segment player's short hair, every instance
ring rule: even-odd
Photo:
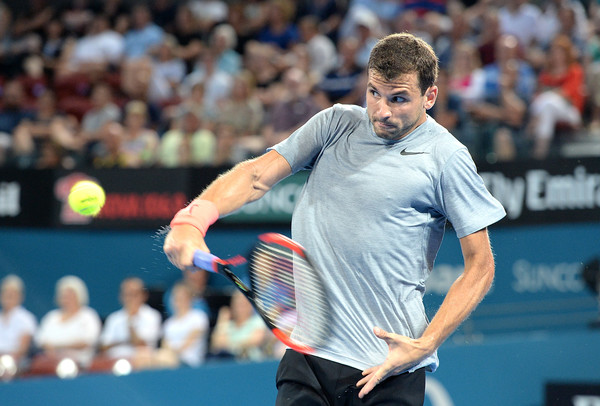
[[[86,284],[78,276],[68,275],[61,278],[57,281],[55,291],[57,303],[59,298],[63,291],[70,288],[75,292],[78,301],[81,306],[87,306],[89,302],[89,298],[88,291]]]
[[[435,84],[438,74],[438,59],[432,47],[424,40],[408,33],[391,34],[379,40],[371,51],[367,67],[368,71],[373,72],[380,76],[384,79],[390,81],[395,79],[401,75],[417,73],[422,94],[424,95],[427,89]]]

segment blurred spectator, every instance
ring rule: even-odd
[[[58,361],[64,358],[70,358],[78,364],[84,366],[88,366],[94,355],[101,328],[101,321],[96,311],[88,306],[88,291],[84,282],[78,277],[70,275],[60,278],[56,285],[56,300],[59,307],[47,313],[41,320],[40,327],[35,336],[36,345],[42,350],[41,354],[35,357],[43,357],[54,361]]]
[[[548,50],[552,41],[558,34],[562,33],[568,35],[578,47],[584,43],[588,35],[588,23],[585,10],[581,2],[576,0],[544,0],[540,2],[541,14],[537,22],[536,31],[536,43],[544,50]]]
[[[218,0],[190,0],[188,4],[199,24],[200,29],[204,32],[208,33],[212,30],[214,26],[225,21],[227,19],[228,11],[228,7],[227,2]]]
[[[301,38],[306,45],[309,58],[310,68],[310,73],[315,75],[318,81],[326,74],[333,69],[336,63],[336,47],[332,40],[319,32],[319,20],[313,16],[306,16],[301,19],[298,25],[300,30]]]
[[[175,18],[177,11],[177,0],[155,0],[150,3],[151,9],[151,13],[153,17],[153,22],[158,26],[162,28],[167,32],[172,32],[174,28],[175,22]]]
[[[26,96],[23,84],[17,80],[10,80],[5,83],[2,88],[2,96],[0,112],[0,132],[11,136],[18,125],[23,119],[30,119],[34,116],[32,111],[30,111],[26,105]]]
[[[524,108],[530,102],[535,88],[536,76],[530,65],[519,57],[519,44],[516,37],[509,35],[503,35],[497,39],[496,48],[496,62],[483,67],[484,80],[476,82],[480,85],[472,87],[471,98],[463,100],[463,107],[472,121],[469,128],[476,131],[476,142],[472,154],[479,159],[497,160],[498,152],[494,150],[497,145],[498,137],[506,141],[506,129],[510,130],[511,136],[518,146],[523,146],[522,137],[522,127],[525,113]],[[521,150],[518,155],[526,155],[526,152]],[[503,129],[499,136],[498,129]]]
[[[450,34],[452,27],[452,22],[449,17],[440,13],[432,11],[429,11],[422,16],[424,35],[422,36],[433,48],[438,57],[440,69],[448,68],[452,54],[452,44]]]
[[[86,29],[85,35],[78,39],[71,39],[66,46],[61,56],[61,61],[57,69],[57,76],[66,76],[79,73],[94,77],[101,76],[108,71],[110,67],[119,65],[125,49],[125,41],[122,35],[111,28],[110,23],[107,17],[103,15],[96,15]]]
[[[298,29],[293,20],[295,13],[295,4],[290,0],[268,0],[268,10],[267,23],[259,32],[257,38],[260,42],[274,45],[283,50],[288,50],[300,40]]]
[[[188,286],[192,294],[192,308],[199,310],[211,317],[211,311],[209,305],[205,296],[207,292],[207,287],[209,279],[209,272],[202,270],[198,271],[183,271],[183,279],[179,282]],[[174,315],[176,310],[174,306],[173,298],[173,288],[169,288],[165,293],[163,299],[163,303],[168,315],[170,316]]]
[[[94,168],[108,168],[125,167],[126,163],[125,159],[121,152],[121,148],[124,138],[124,128],[119,122],[109,122],[102,126],[98,133],[98,142],[92,145],[89,152],[88,151],[89,156],[88,160]]]
[[[156,161],[160,140],[156,131],[148,127],[149,116],[147,103],[139,100],[132,100],[125,107],[123,137],[120,150],[120,157],[125,167],[136,168],[152,166]]]
[[[91,23],[94,17],[94,12],[91,8],[90,0],[71,0],[65,3],[67,4],[62,9],[60,13],[60,19],[66,31],[71,35],[78,37],[84,33]]]
[[[383,35],[390,32],[394,21],[405,11],[402,3],[393,0],[350,0],[348,12],[345,17],[341,28],[340,39],[353,34],[357,24],[367,23],[375,36]],[[414,9],[409,11],[417,13]],[[363,21],[363,16],[366,16]]]
[[[204,111],[209,117],[214,118],[218,112],[217,109],[217,104],[219,100],[229,97],[233,83],[233,77],[226,72],[219,69],[217,63],[216,56],[212,50],[205,50],[200,58],[197,62],[194,69],[184,80],[180,88],[183,97],[187,96],[193,86],[199,83],[203,83],[204,95]]]
[[[248,41],[244,54],[244,64],[247,70],[253,75],[257,88],[256,95],[266,109],[274,102],[274,98],[270,89],[272,85],[278,83],[281,79],[281,73],[276,66],[274,62],[277,57],[277,52],[275,48],[261,43],[257,41]]]
[[[340,40],[338,48],[336,67],[328,72],[316,86],[317,91],[326,98],[321,103],[322,109],[336,103],[352,104],[363,105],[365,93],[365,81],[364,70],[356,64],[356,56],[359,44],[357,39],[353,37],[349,37]]]
[[[346,1],[328,0],[300,0],[296,2],[297,4],[297,16],[301,18],[305,16],[314,16],[319,23],[319,32],[327,36],[336,43],[338,42],[338,31],[342,22],[347,6]]]
[[[231,3],[229,7],[228,18],[228,23],[234,28],[238,40],[238,44],[236,48],[238,52],[243,53],[248,41],[255,40],[257,34],[266,24],[268,13],[268,3],[262,0],[247,0],[245,1],[236,1]]]
[[[549,155],[552,142],[556,133],[557,125],[563,124],[572,128],[577,128],[581,126],[582,116],[585,100],[585,79],[583,69],[577,58],[577,54],[573,44],[567,36],[559,35],[552,43],[544,70],[539,74],[538,92],[533,100],[531,107],[531,120],[529,129],[533,138],[533,149],[532,154],[535,159],[544,159]]]
[[[140,348],[156,349],[161,331],[161,313],[146,304],[148,295],[142,280],[138,278],[128,278],[122,281],[120,288],[120,301],[123,307],[107,317],[100,338],[100,349],[106,357],[113,359],[121,358],[132,359]]]
[[[231,166],[247,158],[246,152],[241,149],[240,136],[232,125],[223,122],[217,124],[215,128],[216,144],[216,149],[211,163],[215,166]]]
[[[16,166],[23,168],[35,168],[54,167],[73,168],[80,159],[80,154],[83,143],[77,132],[78,121],[73,117],[62,114],[57,110],[55,93],[47,89],[38,99],[35,115],[32,119],[23,119],[14,132],[13,157]]]
[[[233,27],[227,24],[219,24],[214,30],[210,39],[210,48],[215,54],[217,69],[232,75],[236,75],[241,70],[242,60],[241,56],[235,49],[237,45],[237,35]]]
[[[458,97],[464,102],[468,102],[473,101],[481,90],[485,79],[485,75],[481,65],[481,61],[476,48],[470,41],[462,41],[454,46],[452,62],[448,70],[448,91]]]
[[[66,37],[62,23],[57,19],[53,19],[49,21],[45,27],[45,37],[42,45],[41,56],[44,62],[44,67],[48,75],[53,79],[54,71],[58,65],[64,48],[67,42]]]
[[[588,128],[593,136],[600,136],[600,12],[596,11],[591,17],[592,21],[592,27],[586,51],[583,56],[585,64],[586,80],[589,92],[590,122]]]
[[[0,288],[0,303],[1,307],[0,318],[0,355],[6,354],[12,356],[17,365],[23,366],[28,357],[33,337],[37,327],[36,317],[22,306],[24,300],[25,288],[22,279],[15,275],[7,275],[2,280]]]
[[[175,36],[178,46],[176,50],[176,55],[185,61],[186,65],[186,72],[190,73],[196,60],[200,55],[205,46],[207,39],[203,33],[199,29],[198,24],[193,13],[187,3],[178,6],[175,18],[175,23],[172,34]]]
[[[359,41],[359,49],[357,53],[356,60],[357,65],[364,69],[366,68],[371,50],[380,36],[381,24],[378,18],[374,13],[367,9],[359,7],[353,9],[355,13],[349,12],[348,17],[352,21],[354,34],[347,35],[349,36],[355,36]]]
[[[142,57],[147,55],[162,43],[164,33],[163,29],[152,22],[152,16],[149,6],[143,3],[138,3],[131,9],[131,27],[126,33],[124,38],[125,42],[124,55],[126,59],[133,59]]]
[[[147,59],[150,64],[151,76],[148,85],[147,95],[146,99],[151,102],[161,105],[165,105],[171,103],[177,99],[177,93],[178,87],[186,74],[186,68],[184,60],[176,56],[177,43],[175,37],[168,35],[167,34],[154,54],[152,59]]]
[[[101,130],[107,123],[121,120],[121,109],[113,102],[113,91],[110,85],[105,82],[98,82],[93,86],[90,97],[91,107],[83,116],[80,129],[82,138],[89,143],[99,139]]]
[[[268,120],[264,132],[267,146],[273,145],[286,138],[321,109],[310,93],[310,87],[305,72],[297,68],[290,68],[284,74],[282,85],[282,90],[275,102],[268,112]]]
[[[234,77],[233,85],[230,97],[221,100],[218,107],[218,121],[232,125],[237,133],[241,135],[255,135],[259,133],[264,119],[264,109],[262,104],[255,93],[256,87],[254,79],[249,71],[244,71]]]
[[[162,342],[159,350],[138,355],[137,360],[134,361],[138,368],[153,368],[176,367],[182,365],[196,367],[203,363],[206,355],[207,340],[209,329],[209,320],[205,313],[193,307],[194,292],[188,284],[178,283],[173,287],[171,303],[175,313],[166,320],[163,326]]]
[[[256,314],[251,304],[245,296],[240,291],[235,291],[232,296],[230,306],[223,306],[219,311],[218,318],[214,329],[211,335],[211,342],[210,351],[212,355],[219,357],[230,357],[240,360],[244,360],[259,361],[265,359],[264,347],[268,338],[269,332],[264,322],[260,316]]]
[[[161,140],[159,156],[159,163],[164,167],[197,166],[207,165],[213,162],[216,145],[215,135],[209,130],[202,127],[202,121],[195,111],[190,110],[181,112],[180,116],[174,119],[174,126],[162,136]]]
[[[493,8],[486,9],[484,14],[480,17],[479,26],[480,31],[476,38],[476,44],[483,67],[484,66],[494,63],[496,59],[496,44],[499,37],[501,36],[500,31],[500,24],[497,9]]]
[[[518,39],[520,46],[526,49],[531,45],[535,38],[536,34],[537,24],[541,14],[539,7],[526,0],[506,0],[499,10],[499,21],[501,34],[513,35]]]

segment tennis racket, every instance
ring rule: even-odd
[[[196,267],[220,274],[230,280],[248,299],[269,328],[278,339],[291,349],[306,354],[312,353],[325,342],[329,334],[329,302],[319,274],[311,263],[305,251],[299,244],[284,236],[276,233],[266,233],[259,236],[258,241],[250,253],[248,264],[248,272],[250,279],[249,287],[230,269],[246,262],[245,257],[239,256],[225,260],[200,250],[196,250],[193,262]]]

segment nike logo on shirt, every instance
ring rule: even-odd
[[[428,152],[418,152],[406,151],[406,148],[399,153],[402,155],[415,155],[424,154],[428,154]]]

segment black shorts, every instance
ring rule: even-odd
[[[278,391],[276,406],[350,406],[354,405],[369,406],[381,406],[385,405],[404,406],[422,406],[424,402],[425,388],[425,369],[421,368],[412,373],[405,373],[391,377],[381,382],[367,395],[362,399],[357,398],[360,389],[355,386],[362,377],[362,371],[354,368],[313,356],[301,354],[288,349],[280,363],[277,371],[276,382]]]

